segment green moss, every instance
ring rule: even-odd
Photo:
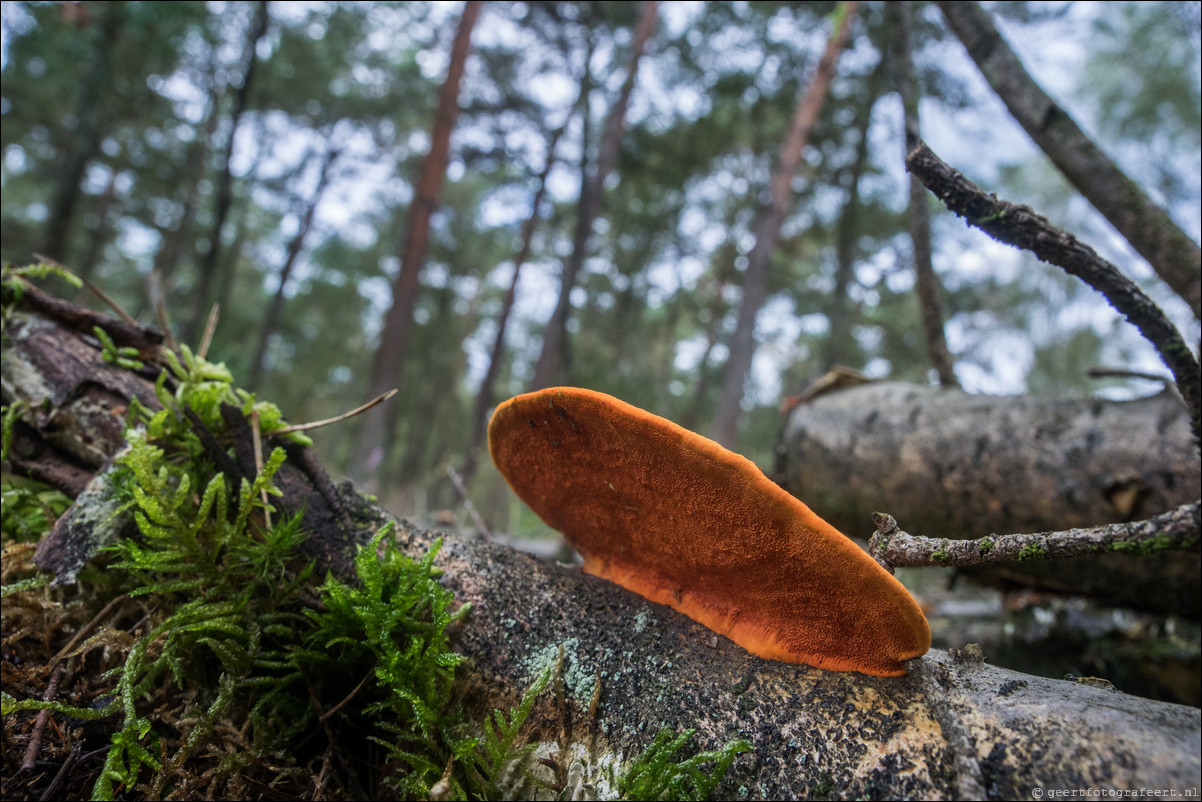
[[[1020,562],[1034,560],[1040,560],[1048,558],[1044,549],[1032,543],[1024,547],[1020,552],[1018,558]]]
[[[71,504],[71,499],[59,491],[39,482],[12,476],[6,473],[0,483],[0,531],[17,542],[36,542],[48,531],[54,522]],[[7,464],[12,442],[13,430],[25,406],[22,402],[18,401],[0,410],[0,461]]]
[[[947,550],[940,548],[933,552],[931,556],[933,562],[940,564],[947,563],[951,558],[951,554]]]
[[[1118,553],[1124,554],[1145,556],[1163,551],[1179,549],[1189,545],[1184,544],[1164,533],[1159,533],[1153,537],[1136,541],[1119,541],[1112,544],[1111,549]]]
[[[112,608],[111,620],[141,621],[132,632],[104,625],[74,652],[81,660],[100,649],[118,663],[93,695],[108,701],[100,709],[2,695],[3,715],[46,709],[79,719],[108,722],[111,740],[91,792],[94,798],[179,795],[186,788],[206,788],[219,796],[251,781],[281,784],[280,792],[305,793],[312,778],[330,766],[337,776],[323,789],[327,798],[378,798],[381,778],[396,798],[494,798],[501,768],[527,758],[533,746],[519,746],[525,721],[552,678],[590,699],[599,679],[576,659],[565,677],[563,657],[542,664],[516,708],[479,719],[468,713],[455,670],[466,658],[451,649],[449,631],[470,610],[437,582],[439,541],[417,561],[401,552],[388,525],[356,554],[353,580],[317,576],[300,548],[306,536],[301,515],[280,520],[274,478],[287,456],[276,448],[253,480],[227,478],[211,462],[184,410],[192,411],[219,440],[228,436],[220,405],[234,404],[266,434],[285,426],[278,408],[236,388],[229,370],[183,349],[170,355],[154,390],[164,409],[153,412],[133,401],[125,434],[129,445],[109,474],[112,506],[132,518],[138,533],[105,547],[90,570],[89,604]],[[628,798],[707,798],[747,741],[733,740],[718,750],[679,755],[692,733],[662,730],[617,782]],[[3,509],[5,538],[20,530],[39,538],[70,502],[41,488],[6,488]],[[49,576],[38,574],[4,589],[7,607],[10,594],[46,594]],[[133,370],[142,365],[98,333],[110,364]],[[3,415],[5,457],[20,408],[15,405]],[[5,272],[6,296],[19,295],[19,284]],[[363,769],[369,749],[382,758]]]
[[[643,800],[672,799],[704,800],[708,798],[738,755],[752,749],[751,744],[743,739],[732,739],[719,750],[700,752],[682,761],[673,761],[672,757],[696,732],[691,728],[678,735],[668,728],[662,728],[645,751],[631,763],[627,770],[618,780],[618,789],[623,799]],[[702,767],[712,762],[714,767],[707,773]]]
[[[983,537],[978,542],[978,547],[982,554],[991,552],[995,544],[993,539],[989,537]]]

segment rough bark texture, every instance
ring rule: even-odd
[[[1074,121],[1032,79],[994,25],[989,14],[974,2],[941,0],[938,4],[949,24],[996,93],[1035,142],[1075,186],[1094,205],[1149,263],[1161,278],[1190,304],[1195,316],[1202,317],[1202,249],[1083,133]]]
[[[862,536],[873,530],[868,514],[877,509],[891,513],[906,530],[934,537],[971,538],[994,533],[1031,532],[1089,526],[1144,517],[1196,500],[1201,479],[1187,416],[1179,400],[1168,393],[1130,402],[980,396],[898,382],[875,382],[818,397],[792,410],[780,445],[786,455],[781,484],[842,530]]]
[[[737,324],[729,344],[729,353],[715,412],[713,438],[727,448],[733,448],[737,437],[742,404],[755,350],[755,321],[767,297],[768,271],[772,255],[779,241],[781,227],[790,205],[793,181],[811,131],[825,102],[836,66],[859,2],[846,2],[841,4],[836,25],[805,94],[800,98],[779,153],[778,163],[771,179],[769,201],[759,209],[755,231],[755,238],[743,279],[743,292]]]
[[[1202,515],[1198,501],[1140,521],[1064,530],[1053,532],[1005,534],[968,540],[954,540],[913,535],[899,529],[896,521],[890,514],[875,512],[871,515],[878,528],[871,539],[869,551],[881,565],[891,572],[898,566],[926,566],[939,565],[966,566],[990,563],[1006,563],[1101,554],[1150,554],[1168,550],[1197,549],[1202,528]]]
[[[884,511],[894,516],[904,530],[929,537],[972,540],[989,535],[1071,529],[1145,518],[1197,500],[1201,473],[1182,402],[1169,393],[1131,402],[986,397],[896,382],[875,382],[823,395],[793,407],[783,428],[776,479],[836,527],[853,536],[866,537],[872,532],[871,512]],[[1144,558],[1115,555],[1086,562],[1074,560],[1071,572],[1063,562],[1023,563],[993,573],[1014,580],[1033,575],[1041,586],[1101,596],[1114,603],[1173,608],[1197,618],[1198,612],[1197,578],[1200,565],[1197,554],[1173,552]]]
[[[574,792],[612,792],[612,776],[647,745],[660,726],[697,728],[696,746],[712,749],[737,736],[752,741],[753,751],[738,758],[716,794],[717,798],[892,797],[943,799],[1031,798],[1032,791],[1083,787],[1188,789],[1202,784],[1200,757],[1202,717],[1197,709],[1145,700],[1118,692],[1100,680],[1089,683],[1039,678],[983,664],[976,649],[930,654],[911,662],[907,677],[887,680],[762,660],[686,618],[573,567],[543,562],[494,543],[448,539],[435,563],[445,570],[443,582],[474,609],[457,634],[456,647],[470,658],[462,669],[471,707],[481,721],[486,712],[508,705],[563,650],[563,702],[546,693],[532,716],[531,736],[541,742],[530,767],[564,777]],[[63,387],[17,347],[31,338],[10,336],[4,345],[5,398],[69,398],[85,377],[69,378]],[[347,484],[338,491],[336,505],[345,512],[347,540],[364,537],[387,518]],[[398,539],[409,554],[424,553],[438,533],[402,527]],[[59,330],[58,337],[76,337],[55,323],[31,314],[25,330]]]

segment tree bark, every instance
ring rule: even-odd
[[[1043,261],[1053,264],[1084,281],[1104,296],[1116,310],[1123,314],[1157,350],[1165,364],[1173,374],[1176,386],[1189,412],[1196,443],[1202,448],[1202,369],[1186,341],[1166,314],[1125,274],[1071,234],[1054,227],[1044,218],[1027,207],[1006,202],[986,193],[937,157],[921,142],[906,158],[907,169],[916,176],[953,211],[971,224],[1003,242],[1032,252]]]
[[[470,658],[460,670],[469,710],[507,709],[540,672],[562,653],[562,694],[543,693],[524,733],[537,747],[529,769],[575,792],[612,793],[613,777],[648,744],[658,726],[698,729],[693,745],[710,750],[735,737],[749,738],[754,750],[739,757],[714,795],[723,798],[776,799],[813,797],[1029,798],[1033,790],[1083,787],[1187,789],[1200,785],[1202,720],[1197,709],[1128,696],[1101,680],[1085,682],[1041,678],[987,665],[977,649],[933,652],[911,661],[907,677],[882,679],[760,659],[685,617],[571,566],[543,562],[496,544],[448,539],[435,562],[458,600],[474,606],[456,636],[455,647]],[[77,339],[97,369],[104,371],[96,349],[79,338],[59,312],[51,313],[22,310],[21,329],[4,341],[5,403],[22,396],[41,417],[28,417],[34,437],[52,428],[84,427],[75,437],[87,437],[96,422],[43,412],[68,399],[86,376],[57,372],[53,363],[33,361],[24,349],[32,336]],[[339,547],[366,540],[388,516],[346,484],[335,496],[344,514]],[[410,556],[425,553],[437,534],[400,526],[397,540]],[[151,393],[152,380],[124,371],[124,393]],[[81,497],[78,505],[95,505],[105,498],[100,492]],[[532,792],[516,784],[509,792],[518,799]],[[124,411],[111,407],[106,414],[119,424]],[[119,343],[137,342],[135,331]]]
[[[913,251],[916,285],[928,354],[941,386],[959,388],[945,334],[940,282],[933,269],[930,218],[927,192],[919,180],[911,174],[909,181],[908,225]],[[911,57],[911,39],[913,3],[908,1],[887,6],[894,21],[894,71],[904,110],[904,158],[919,144],[919,94]]]
[[[482,6],[481,0],[468,0],[463,9],[452,46],[447,76],[441,88],[432,131],[430,149],[423,162],[410,207],[407,230],[399,272],[393,288],[392,306],[386,315],[369,376],[368,395],[373,398],[395,386],[403,365],[419,289],[421,272],[427,252],[430,220],[444,182],[449,158],[450,138],[459,113],[459,88],[471,46],[471,35]],[[350,464],[350,474],[360,481],[367,480],[379,462],[373,454],[385,439],[391,415],[385,405],[379,405],[363,415]]]
[[[1188,412],[1171,392],[1131,402],[975,396],[952,390],[891,382],[873,382],[826,394],[793,407],[782,430],[776,481],[848,535],[866,538],[872,531],[871,512],[888,512],[906,531],[927,537],[957,540],[1086,528],[1147,518],[1197,500],[1202,473],[1192,441]],[[1061,561],[1031,561],[970,571],[983,579],[1091,596],[1111,604],[1199,617],[1197,578],[1202,562],[1195,552],[1165,552],[1140,559],[1120,554]]]
[[[255,17],[247,33],[245,48],[247,62],[240,85],[235,93],[226,141],[223,149],[224,161],[218,180],[214,204],[214,219],[208,242],[208,249],[199,268],[191,315],[181,335],[183,342],[195,341],[198,328],[208,312],[214,279],[220,262],[222,235],[233,199],[232,159],[237,128],[247,105],[254,81],[258,59],[256,51],[258,44],[266,34],[269,20],[267,0],[259,0]]]
[[[729,345],[729,354],[718,399],[713,430],[714,439],[728,448],[733,447],[737,438],[742,403],[755,349],[755,321],[767,295],[768,269],[792,195],[792,183],[810,132],[819,115],[833,77],[837,61],[858,5],[855,0],[840,5],[835,29],[819,62],[807,92],[799,101],[792,123],[780,150],[778,164],[772,176],[769,202],[760,209],[755,230],[755,243],[749,255],[743,282],[743,295],[735,331]]]
[[[1202,474],[1193,445],[1188,415],[1179,400],[1168,392],[1136,401],[981,396],[890,381],[864,384],[817,397],[791,410],[779,446],[785,453],[785,470],[777,481],[837,527],[856,536],[872,532],[868,514],[877,509],[892,514],[907,531],[934,537],[973,538],[995,533],[1030,532],[1081,527],[1137,519],[1196,499]]]
[[[990,15],[975,2],[952,2],[941,0],[936,4],[988,82],[1033,140],[1072,183],[1151,265],[1158,275],[1190,305],[1196,317],[1202,317],[1202,249],[1086,136],[1074,121],[1032,79],[994,25]]]
[[[560,290],[556,306],[544,330],[542,346],[531,385],[532,390],[548,387],[560,381],[566,360],[566,327],[571,308],[570,296],[576,286],[586,257],[594,223],[602,212],[606,179],[616,165],[625,126],[625,116],[630,96],[636,83],[638,67],[647,42],[655,29],[658,7],[656,0],[643,0],[633,41],[625,80],[607,119],[599,145],[597,161],[592,175],[582,175],[582,185],[572,251],[562,270]]]

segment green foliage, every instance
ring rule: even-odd
[[[375,742],[390,759],[388,782],[400,798],[427,798],[440,780],[456,798],[494,798],[500,768],[527,756],[534,747],[518,745],[523,726],[553,671],[548,667],[509,713],[494,712],[481,728],[474,726],[454,695],[455,669],[465,658],[450,649],[448,628],[469,613],[470,605],[454,606],[453,595],[437,582],[439,541],[418,561],[399,550],[390,524],[354,557],[355,579],[349,584],[330,575],[318,586],[310,564],[297,559],[304,535],[299,515],[269,526],[279,491],[272,482],[287,453],[277,447],[253,479],[227,477],[213,466],[192,422],[198,418],[219,442],[229,437],[221,405],[234,404],[268,433],[284,426],[277,407],[233,387],[230,371],[183,348],[178,357],[171,353],[154,389],[164,409],[152,412],[134,401],[126,433],[127,447],[117,458],[109,483],[138,532],[107,547],[98,601],[146,600],[151,613],[134,634],[103,627],[69,655],[74,658],[100,648],[126,655],[106,676],[114,683],[102,708],[86,708],[57,701],[3,697],[3,715],[47,709],[82,720],[117,719],[110,746],[92,790],[94,799],[111,799],[130,793],[158,797],[233,765],[250,766],[267,757],[280,766],[299,766],[307,744],[334,725],[370,734],[345,746],[330,736],[327,748],[349,749]],[[5,487],[5,531],[40,536],[70,501],[45,491]],[[140,368],[103,333],[96,333],[111,364]],[[5,458],[21,408],[16,403],[2,415]],[[50,580],[42,574],[4,588],[4,595],[33,591]],[[163,717],[164,699],[185,700],[170,717]],[[225,753],[219,765],[192,757]],[[227,743],[229,731],[243,733],[234,745]]]
[[[19,267],[12,266],[6,263],[3,270],[5,287],[19,292],[22,282],[17,279],[38,279],[57,278],[62,280],[75,289],[80,289],[83,285],[82,281],[71,271],[59,265],[41,262]]]
[[[441,777],[445,760],[463,758],[475,744],[475,739],[465,736],[459,723],[444,714],[451,696],[455,667],[465,658],[449,649],[447,627],[470,612],[470,604],[451,611],[454,596],[435,581],[439,573],[432,565],[442,542],[438,540],[420,561],[412,560],[397,549],[390,524],[380,530],[369,544],[361,548],[354,561],[358,584],[352,587],[329,575],[320,589],[325,609],[305,612],[314,626],[304,639],[304,646],[290,653],[289,664],[310,675],[327,677],[354,676],[366,666],[375,680],[372,703],[357,706],[359,713],[370,716],[384,737],[372,737],[387,749],[398,767],[393,781],[405,798],[427,798],[431,786]]]
[[[263,630],[300,618],[286,603],[309,576],[311,565],[290,576],[286,568],[302,538],[298,519],[287,520],[266,531],[251,516],[270,508],[261,492],[276,493],[270,480],[283,462],[284,452],[277,448],[254,481],[243,480],[236,496],[236,512],[231,516],[226,478],[218,473],[207,482],[197,505],[192,488],[198,485],[194,474],[168,465],[163,449],[150,444],[144,431],[128,431],[129,448],[118,461],[126,471],[122,482],[141,538],[121,540],[110,548],[117,558],[109,568],[124,572],[133,582],[132,596],[154,594],[166,613],[136,641],[118,674],[116,692],[109,709],[124,717],[93,793],[99,799],[113,798],[118,788],[134,786],[145,768],[153,776],[152,785],[161,789],[164,782],[158,737],[150,721],[138,713],[136,703],[162,684],[199,691],[195,724],[187,743],[203,742],[218,714],[233,700],[238,685],[248,679],[259,661],[276,662],[284,655],[263,644]]]
[[[122,368],[133,370],[139,370],[144,366],[142,362],[134,358],[138,355],[138,349],[133,347],[118,347],[107,333],[98,326],[94,326],[93,331],[102,344],[102,357],[104,361]]]
[[[59,491],[35,481],[19,479],[5,474],[0,486],[0,532],[18,542],[34,542],[46,533],[57,519],[71,504],[71,499]],[[0,461],[7,463],[12,443],[13,429],[25,405],[18,401],[3,408],[0,418]]]
[[[752,749],[751,743],[742,739],[731,740],[719,750],[700,752],[677,763],[671,758],[694,734],[695,730],[688,729],[678,735],[666,726],[658,732],[643,754],[634,760],[618,781],[618,789],[622,799],[643,800],[676,799],[703,800],[708,798],[738,755]],[[709,774],[701,768],[711,761],[714,765]]]
[[[188,443],[187,452],[195,457],[203,450],[197,437],[188,426],[177,428],[176,424],[184,418],[178,411],[180,407],[188,407],[211,429],[219,431],[225,428],[221,413],[221,404],[226,403],[238,406],[246,417],[258,416],[260,433],[267,435],[285,427],[282,413],[275,403],[257,401],[255,395],[232,385],[233,378],[228,368],[222,363],[213,363],[194,354],[188,346],[181,344],[179,357],[167,350],[165,356],[171,373],[177,381],[174,392],[168,389],[168,375],[165,370],[156,381],[155,392],[164,409],[154,414],[143,412],[146,427],[151,437],[164,436],[171,431]],[[299,431],[286,434],[291,441],[300,445],[312,445],[311,439]]]
[[[480,779],[480,786],[476,796],[485,799],[499,798],[501,794],[496,782],[504,766],[511,763],[523,761],[536,747],[535,743],[520,747],[515,746],[519,733],[531,711],[535,700],[548,684],[558,664],[552,664],[547,666],[524,693],[517,709],[511,709],[507,717],[499,711],[493,711],[491,719],[487,718],[484,723],[484,734],[472,756]]]

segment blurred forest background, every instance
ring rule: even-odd
[[[539,384],[573,384],[607,392],[708,435],[713,433],[760,221],[791,119],[837,24],[837,4],[823,2],[496,2],[480,4],[470,27],[461,2],[4,2],[0,253],[12,263],[54,258],[101,286],[142,321],[151,322],[160,298],[179,340],[196,346],[213,303],[221,306],[210,355],[296,423],[330,417],[368,400],[382,364],[399,395],[383,407],[380,431],[364,438],[362,418],[316,433],[317,448],[332,468],[366,480],[397,513],[419,517],[457,504],[446,468],[466,474],[469,496],[500,531],[536,528],[480,453],[482,422],[492,404]],[[768,466],[783,399],[836,364],[924,384],[936,382],[915,290],[900,91],[916,92],[922,135],[941,156],[993,193],[1031,206],[1080,236],[1138,280],[1198,349],[1198,319],[1044,158],[993,94],[934,5],[861,3],[796,171],[754,329],[754,356],[727,444]],[[1198,2],[1005,3],[986,6],[1033,76],[1196,242],[1202,217],[1202,16]],[[1157,383],[1086,377],[1091,366],[1167,373],[1150,347],[1084,284],[970,230],[929,197],[933,251],[955,381],[973,393],[1132,397],[1159,390]],[[385,356],[378,349],[390,309],[408,342]],[[430,172],[441,131],[450,133],[445,168]],[[426,248],[412,224],[423,206],[431,212]],[[440,91],[460,108],[457,119],[438,114]],[[464,71],[456,88],[446,78],[456,60]],[[412,254],[407,292],[397,276]]]

